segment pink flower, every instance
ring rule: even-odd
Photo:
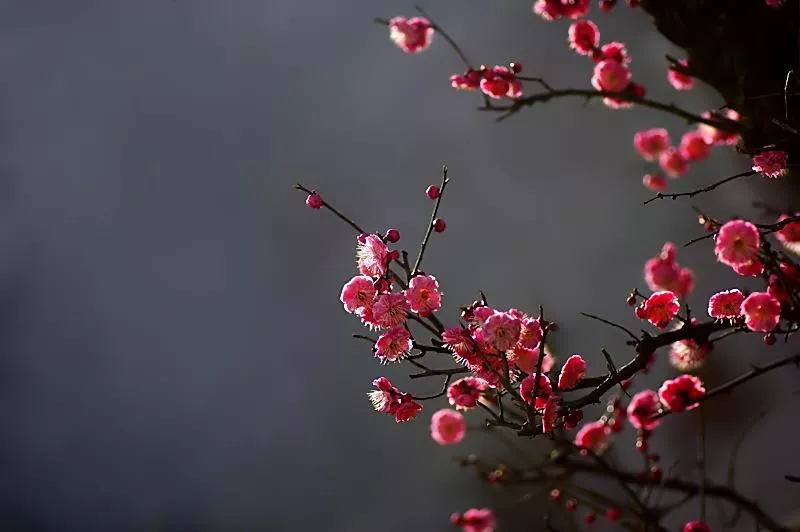
[[[587,15],[589,8],[589,0],[536,0],[533,5],[533,11],[544,19],[550,21],[562,17],[575,20]]]
[[[691,338],[672,343],[670,347],[669,358],[670,364],[678,370],[684,372],[696,371],[704,365],[708,354],[712,348],[712,344],[706,343],[701,345]],[[693,319],[693,322],[697,321]]]
[[[599,31],[596,25],[592,22],[588,20],[581,20],[571,24],[568,30],[568,41],[571,48],[581,55],[590,55],[599,46]]]
[[[766,5],[773,8],[779,8],[783,6],[784,4],[784,0],[765,0]]]
[[[704,396],[706,391],[701,380],[695,376],[684,374],[674,379],[665,381],[659,389],[658,394],[661,401],[665,407],[674,412],[680,412],[684,410],[692,410],[698,406],[698,400]]]
[[[692,77],[676,70],[673,68],[669,68],[667,75],[669,83],[677,90],[688,90],[692,89],[694,85],[694,81]],[[678,60],[678,65],[687,69],[688,64],[686,59]]]
[[[631,80],[631,74],[629,70],[619,62],[612,60],[603,60],[595,64],[594,73],[591,79],[592,86],[599,91],[612,92],[622,92],[627,88]]]
[[[651,418],[659,412],[661,405],[657,393],[652,390],[644,390],[634,395],[627,409],[627,417],[630,422],[636,429],[651,431],[660,424],[660,420]]]
[[[542,413],[542,431],[545,433],[550,433],[553,429],[557,420],[558,412],[558,404],[560,400],[559,396],[551,395],[547,400]]]
[[[394,416],[397,423],[411,420],[422,410],[422,406],[414,401],[408,394],[402,393],[395,387],[390,382],[386,377],[381,377],[374,380],[372,385],[377,388],[367,394],[374,408],[377,412],[389,414]]]
[[[480,86],[481,91],[488,96],[494,99],[500,99],[504,97],[514,99],[522,97],[522,85],[516,78],[513,71],[507,67],[499,65],[483,71]]]
[[[589,450],[597,454],[602,454],[608,446],[609,440],[610,430],[603,421],[599,420],[598,421],[590,422],[583,425],[576,434],[574,443],[578,447]]]
[[[800,222],[790,222],[774,233],[777,238],[783,246],[793,253],[800,254]],[[783,214],[778,218],[778,222],[782,222],[788,218],[799,216],[796,212],[794,215]]]
[[[371,278],[366,276],[355,276],[343,286],[340,300],[343,304],[346,311],[350,313],[354,313],[358,310],[371,305],[376,294],[376,291]]]
[[[741,305],[744,300],[744,296],[740,290],[736,289],[730,289],[732,290],[722,291],[715,294],[709,299],[708,308],[708,312],[709,316],[719,319],[733,319],[740,316],[740,309]]]
[[[657,328],[661,329],[665,328],[676,315],[680,308],[677,296],[672,291],[660,291],[654,293],[639,306],[636,310],[636,315],[641,319],[645,319]]]
[[[604,60],[610,60],[615,61],[624,66],[629,66],[631,59],[624,44],[620,42],[611,42],[604,45],[592,55],[592,59],[596,62]]]
[[[374,277],[381,277],[387,273],[389,258],[388,259],[389,252],[387,247],[381,238],[378,235],[372,234],[363,238],[363,242],[360,241],[357,247],[356,259],[359,272],[363,275]]]
[[[686,523],[683,528],[681,532],[710,532],[710,528],[705,522],[701,521],[692,521]],[[767,0],[769,4],[770,0]]]
[[[470,331],[460,326],[446,328],[442,334],[442,338],[445,347],[451,350],[457,358],[459,362],[464,362],[464,359],[468,359],[473,357],[476,351],[476,346],[474,341],[471,336]]]
[[[481,339],[498,351],[505,351],[511,348],[518,341],[521,330],[521,320],[507,313],[496,312],[489,316],[476,332],[480,335]]]
[[[558,386],[559,390],[568,390],[575,387],[583,378],[585,376],[587,365],[584,359],[578,354],[572,354],[564,364],[559,375]]]
[[[697,130],[709,145],[735,145],[738,141],[739,137],[736,133],[728,132],[707,124],[702,123],[698,125]],[[728,109],[723,116],[723,117],[738,123],[740,118],[739,114],[732,109]],[[709,112],[704,112],[701,116],[705,118],[720,117],[720,113],[714,113],[713,115]]]
[[[406,422],[415,418],[422,409],[422,405],[413,400],[407,395],[405,395],[395,414],[395,419],[396,423]]]
[[[552,393],[552,386],[549,379],[545,374],[540,375],[539,384],[534,405],[535,409],[540,409],[544,407],[548,398],[549,398]],[[533,394],[535,374],[531,374],[521,381],[519,392],[521,396],[526,402],[531,403],[533,400]]]
[[[381,413],[389,413],[393,414],[396,409],[401,393],[398,389],[391,385],[390,381],[385,377],[376,378],[372,383],[377,389],[367,394],[371,401],[375,410]]]
[[[469,69],[462,75],[455,74],[450,77],[451,86],[458,90],[474,90],[480,87],[481,75],[476,70]],[[438,196],[438,187],[435,186],[437,195],[430,199],[436,199]]]
[[[404,292],[412,311],[422,315],[428,315],[441,307],[441,296],[438,283],[434,276],[426,275],[417,275],[410,280],[407,288]]]
[[[763,151],[752,158],[752,169],[768,177],[775,178],[785,176],[788,172],[788,156],[786,152],[779,150]]]
[[[322,198],[316,191],[312,191],[306,198],[306,205],[310,208],[315,209],[319,209],[325,204]]]
[[[674,179],[679,177],[685,173],[687,169],[687,162],[678,148],[671,147],[659,155],[659,164],[662,170],[670,177]]]
[[[449,445],[456,444],[463,440],[466,433],[466,423],[464,417],[460,412],[449,409],[441,409],[432,415],[430,428],[432,439],[440,445]]]
[[[688,131],[683,136],[680,143],[679,150],[681,155],[687,162],[694,162],[704,159],[710,153],[710,146],[699,132],[695,131]]]
[[[456,407],[459,410],[467,410],[476,407],[480,398],[489,387],[489,383],[485,380],[474,376],[466,376],[450,384],[447,390],[447,396],[451,405]]]
[[[733,220],[724,224],[719,230],[716,239],[714,250],[718,261],[731,267],[740,266],[746,266],[757,260],[761,243],[760,235],[757,228],[750,222],[743,220]]]
[[[660,255],[645,261],[644,276],[650,290],[668,290],[673,292],[681,298],[685,298],[692,290],[694,285],[694,276],[690,268],[681,268],[677,262],[675,244],[668,242],[663,245]]]
[[[429,20],[422,17],[415,17],[408,19],[401,17],[394,17],[389,21],[388,25],[390,32],[390,39],[400,48],[406,53],[413,54],[421,52],[425,50],[430,46],[434,34],[434,30]]]
[[[541,341],[543,333],[539,319],[531,318],[512,308],[508,313],[514,316],[514,312],[518,312],[521,323],[521,328],[518,343],[521,346],[528,348],[537,348]]]
[[[781,306],[779,300],[772,295],[766,292],[754,292],[747,297],[741,304],[740,312],[745,316],[745,323],[747,328],[755,332],[770,332],[778,325],[780,318]]]
[[[653,161],[662,153],[670,147],[670,142],[669,135],[666,129],[662,128],[652,128],[636,132],[633,138],[633,144],[638,153],[647,161]]]
[[[487,508],[478,509],[472,508],[461,514],[453,513],[450,518],[451,523],[462,528],[462,532],[494,532],[496,524],[495,518],[493,512]]]
[[[394,362],[402,358],[413,346],[410,333],[403,326],[396,326],[386,331],[377,339],[375,347],[375,356],[383,363],[390,362]]]
[[[518,344],[510,349],[507,353],[508,360],[524,372],[529,373],[535,373],[539,358],[540,352],[540,347],[534,348],[533,349],[524,347]],[[544,360],[542,362],[542,372],[546,373],[551,370],[555,363],[555,359],[545,350]]]
[[[645,174],[642,180],[644,186],[654,191],[659,192],[666,190],[667,185],[667,181],[662,175],[658,174]]]
[[[389,293],[378,295],[372,307],[372,314],[374,322],[383,328],[391,328],[400,325],[406,321],[409,306],[404,295],[400,293]]]
[[[763,273],[764,269],[764,265],[760,260],[756,259],[748,263],[743,263],[735,265],[731,268],[738,274],[743,276],[747,276],[758,277]]]

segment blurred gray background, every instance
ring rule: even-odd
[[[449,324],[481,288],[496,306],[534,311],[540,303],[563,326],[551,347],[560,358],[579,350],[602,372],[601,346],[626,361],[624,336],[578,315],[583,310],[637,326],[624,297],[633,286],[644,288],[641,267],[668,239],[681,243],[701,233],[686,202],[640,205],[649,195],[640,182],[646,167],[631,147],[631,135],[642,127],[666,126],[677,140],[685,127],[679,120],[642,109],[612,112],[595,102],[559,101],[496,124],[491,116],[473,111],[480,98],[451,90],[447,78],[463,66],[440,38],[421,56],[404,55],[371,18],[414,14],[412,2],[267,0],[0,0],[0,456],[0,531],[172,530],[389,532],[450,530],[449,512],[496,504],[509,530],[516,514],[538,523],[539,503],[517,503],[519,493],[486,490],[448,457],[478,450],[490,456],[508,453],[498,442],[474,434],[456,448],[440,448],[429,439],[426,415],[405,426],[372,412],[365,395],[374,377],[387,373],[402,388],[422,394],[427,385],[404,380],[405,371],[376,365],[367,346],[349,338],[361,328],[338,302],[340,287],[353,273],[354,234],[327,213],[308,210],[291,184],[305,182],[370,229],[400,228],[403,244],[415,251],[430,213],[423,191],[447,162],[453,179],[442,213],[450,227],[432,242],[424,268],[440,278],[446,306],[440,317]],[[737,483],[780,516],[793,509],[800,495],[781,475],[797,471],[796,374],[787,369],[707,408],[711,474],[723,479],[730,445],[748,418],[772,408],[742,448]],[[556,86],[588,87],[592,63],[567,49],[565,22],[545,23],[530,12],[530,1],[429,0],[424,5],[478,63],[522,62],[527,75],[540,75]],[[664,53],[680,54],[653,31],[645,14],[621,6],[612,17],[594,13],[604,40],[624,40],[633,52],[632,72],[655,99],[675,100],[695,112],[723,103],[704,87],[679,95],[666,82]],[[787,202],[780,183],[735,183],[694,202],[721,217],[749,214],[751,200]],[[702,377],[712,386],[756,362],[776,358],[784,346],[765,352],[756,338],[722,344]],[[699,287],[690,299],[700,313],[711,293],[737,280],[715,262],[707,244],[680,251],[679,262],[697,269]],[[671,429],[653,447],[691,476],[695,420],[689,415],[666,420]],[[721,149],[672,188],[689,189],[747,169],[747,159]],[[656,372],[641,381],[652,386],[673,373],[661,354]],[[619,454],[631,455],[630,440]]]

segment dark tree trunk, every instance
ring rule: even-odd
[[[746,118],[739,149],[746,153],[759,153],[765,146],[776,145],[788,152],[792,163],[800,162],[800,58],[798,47],[798,18],[800,7],[798,0],[787,0],[782,8],[767,7],[765,0],[642,0],[641,7],[653,17],[657,29],[670,41],[685,49],[689,64],[688,73],[715,88],[723,97],[727,105]],[[785,104],[784,93],[787,74],[790,78],[788,88],[788,109]]]

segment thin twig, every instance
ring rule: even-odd
[[[436,200],[429,224],[425,235],[421,243],[420,251],[413,268],[411,274],[412,277],[418,273],[426,248],[434,227],[434,222],[437,217],[438,211],[446,186],[449,181],[447,176],[448,170],[446,165],[442,167],[442,178],[438,196]]]
[[[684,119],[690,123],[703,123],[724,131],[735,132],[739,131],[739,125],[734,121],[724,118],[708,118],[688,112],[672,104],[668,104],[636,96],[632,90],[621,92],[612,92],[583,89],[553,89],[540,93],[533,94],[516,100],[509,106],[491,106],[483,108],[483,110],[504,112],[496,121],[501,121],[519,112],[522,108],[554,99],[566,97],[578,97],[586,99],[603,98],[611,98],[641,105],[641,106],[663,111]]]
[[[366,234],[366,231],[365,231],[353,221],[344,215],[326,201],[323,199],[322,206],[330,211],[340,219],[346,223],[351,227],[359,234]],[[314,192],[301,184],[297,183],[294,187],[295,189],[300,190],[308,194],[312,194]]]
[[[639,342],[639,338],[631,331],[625,327],[619,324],[610,321],[592,314],[581,312],[580,314],[584,316],[601,322],[621,330],[627,333],[634,341]]]
[[[756,174],[757,172],[750,170],[726,178],[705,187],[688,192],[678,193],[665,193],[659,192],[654,196],[644,202],[644,206],[656,200],[667,198],[674,200],[680,197],[686,197],[690,198],[702,193],[709,192],[724,184],[734,180]]]
[[[783,366],[793,364],[800,367],[800,354],[796,354],[780,359],[765,366],[753,366],[751,370],[715,388],[708,392],[696,401],[696,403],[701,403],[723,393],[730,393],[739,386],[763,374]],[[653,419],[660,419],[670,414],[671,410],[664,410],[654,416]]]

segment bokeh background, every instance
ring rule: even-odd
[[[353,0],[2,0],[0,6],[0,338],[0,531],[279,531],[385,532],[450,530],[449,513],[475,505],[496,504],[509,531],[522,516],[537,530],[541,502],[519,502],[519,493],[487,490],[448,458],[474,451],[490,456],[510,453],[500,442],[474,433],[457,448],[441,448],[429,440],[426,415],[405,426],[372,412],[364,395],[374,377],[387,373],[402,387],[422,394],[426,386],[404,380],[402,369],[377,366],[367,346],[350,338],[360,324],[340,309],[339,288],[353,273],[354,234],[327,213],[307,210],[292,183],[305,182],[371,230],[399,227],[403,244],[413,251],[426,226],[430,205],[422,193],[446,162],[453,180],[442,211],[449,229],[432,240],[424,268],[439,277],[446,296],[442,320],[453,324],[459,307],[484,290],[494,305],[534,311],[540,303],[562,326],[551,347],[559,357],[579,350],[601,372],[603,346],[621,362],[630,357],[618,332],[578,316],[580,310],[637,325],[624,299],[633,286],[644,288],[641,265],[667,241],[683,242],[701,233],[687,201],[641,206],[649,195],[640,182],[647,168],[631,147],[631,135],[642,127],[665,126],[676,140],[687,126],[674,118],[643,109],[612,112],[595,102],[561,101],[526,111],[501,124],[474,110],[480,99],[450,89],[447,78],[463,66],[440,38],[421,56],[404,55],[371,18],[414,14],[413,2]],[[785,369],[707,407],[709,475],[724,478],[731,444],[748,420],[768,411],[741,449],[736,482],[779,516],[796,509],[800,493],[781,476],[797,471],[797,374]],[[475,63],[521,62],[527,75],[539,75],[558,87],[587,87],[592,64],[568,50],[564,22],[547,23],[530,13],[530,1],[428,0],[424,8],[458,40]],[[678,94],[667,83],[665,53],[680,54],[655,32],[645,14],[621,6],[612,16],[597,16],[604,41],[623,40],[633,52],[632,70],[653,96],[698,112],[724,103],[704,87]],[[735,182],[694,202],[719,217],[751,214],[754,199],[784,206],[791,199],[780,183]],[[702,376],[712,386],[788,348],[761,349],[758,337],[722,343]],[[696,269],[699,285],[690,300],[700,312],[711,293],[737,281],[703,244],[680,251],[679,261]],[[654,448],[686,475],[693,475],[695,417],[672,418]],[[673,189],[689,190],[748,168],[746,158],[724,149],[693,168]],[[654,385],[673,373],[662,354],[654,372],[641,383]],[[517,442],[531,457],[541,450],[529,442]]]

